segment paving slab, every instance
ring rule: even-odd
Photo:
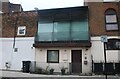
[[[105,76],[103,75],[98,75],[90,76],[86,76],[72,75],[50,75],[36,74],[27,73],[12,71],[0,71],[2,72],[1,76],[2,74],[1,78],[2,77],[1,79],[105,79]],[[120,77],[117,75],[112,76],[114,75],[110,76],[109,75],[107,79],[120,79]]]

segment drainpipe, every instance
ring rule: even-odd
[[[118,37],[120,37],[120,1],[118,1],[118,27],[119,25],[118,30]],[[120,52],[118,56],[118,60],[120,63]]]
[[[36,53],[36,49],[35,51],[34,60],[34,67],[33,71],[35,71],[37,67],[35,66],[37,66],[37,62],[36,55],[37,57]],[[36,37],[38,42],[38,17],[37,20],[37,26],[35,35],[34,44],[36,43],[35,40],[36,42]],[[36,16],[39,16],[38,13],[39,15],[38,10],[40,10],[36,7],[35,6],[34,10],[35,8]]]
[[[119,20],[118,18],[119,24],[118,23],[119,26],[119,33],[118,34],[120,34],[120,0],[118,3],[118,14]],[[119,36],[120,36],[120,35],[119,35]]]
[[[16,30],[18,18],[17,16],[15,20],[14,31],[14,39],[13,44],[13,48],[15,48],[15,43],[16,45],[15,41],[16,43]]]

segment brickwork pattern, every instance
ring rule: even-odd
[[[114,9],[115,11],[116,9],[119,24],[119,30],[120,28],[120,7],[119,9],[120,5],[118,2],[114,3],[107,3],[103,2],[105,3],[101,2],[89,2],[88,4],[87,2],[89,9],[89,24],[91,35],[92,36],[109,35],[107,36],[118,36],[120,32],[120,30],[118,31],[106,31],[105,22],[105,11],[110,8]]]
[[[35,12],[30,11],[32,12],[20,12],[8,13],[4,13],[2,16],[2,37],[15,37],[13,36],[20,37],[34,37],[36,33],[37,25],[37,13]],[[17,31],[19,26],[26,26],[26,35],[20,36],[17,35]]]

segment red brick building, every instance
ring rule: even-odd
[[[106,35],[107,36],[107,40],[108,40],[106,44],[105,43],[106,47],[106,54],[107,64],[108,62],[107,66],[106,70],[107,70],[109,74],[114,72],[115,71],[119,72],[120,68],[118,69],[117,70],[118,66],[117,68],[117,63],[120,62],[120,2],[109,2],[111,1],[106,2],[102,2],[102,0],[93,0],[93,3],[92,1],[88,2],[85,2],[85,5],[88,6],[89,10],[89,26],[91,37],[91,41],[92,45],[90,49],[91,50],[91,54],[93,62],[95,63],[97,64],[95,64],[93,69],[99,73],[103,73],[104,69],[103,66],[104,68],[103,64],[105,63],[104,55],[105,57],[104,52],[104,47],[102,42],[101,41],[101,37],[102,35]],[[98,67],[98,63],[99,65],[99,70]]]
[[[93,37],[94,36],[98,36],[108,34],[106,35],[114,36],[118,36],[118,35],[120,31],[119,30],[120,28],[117,29],[116,31],[111,31],[106,29],[105,12],[110,9],[111,9],[115,10],[116,14],[116,15],[118,26],[118,28],[120,24],[120,19],[119,21],[120,15],[120,2],[88,2],[87,5],[89,8],[89,23],[90,31]]]
[[[23,11],[23,9],[21,5],[22,4],[14,4],[9,2],[9,0],[7,1],[2,1],[0,2],[1,4],[2,9],[1,7],[2,12],[6,13],[13,12],[18,12]]]

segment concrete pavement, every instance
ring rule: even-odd
[[[2,79],[35,79],[33,78],[38,79],[36,78],[41,79],[105,79],[105,76],[103,75],[87,76],[83,76],[75,75],[49,75],[35,74],[27,73],[12,71],[0,71],[3,73],[1,75]],[[108,79],[120,79],[120,77],[118,76],[108,76]]]

